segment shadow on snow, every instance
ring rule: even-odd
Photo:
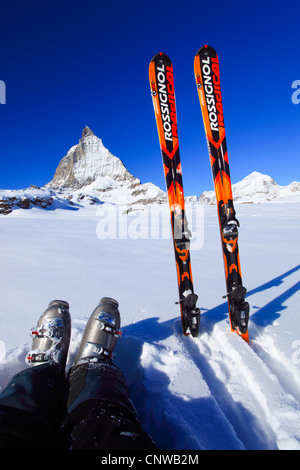
[[[276,443],[272,430],[262,424],[255,415],[250,413],[241,402],[236,402],[227,390],[225,384],[218,378],[206,357],[200,353],[195,340],[183,336],[181,328],[181,320],[177,319],[159,323],[157,317],[152,317],[122,328],[123,336],[117,345],[116,354],[116,363],[124,372],[131,396],[145,430],[149,433],[160,448],[166,450],[190,450],[253,449],[276,449]],[[188,357],[192,360],[210,389],[211,395],[195,398],[187,398],[174,393],[169,387],[170,379],[169,375],[155,367],[155,362],[149,365],[146,372],[141,364],[144,343],[155,346],[158,356],[165,353],[165,346],[159,343],[175,333]],[[207,331],[208,322],[204,320],[204,330]]]
[[[124,371],[131,395],[144,427],[162,449],[186,450],[191,449],[276,449],[276,441],[273,431],[240,403],[236,402],[218,377],[205,356],[200,354],[196,342],[182,335],[180,318],[160,323],[158,317],[154,317],[123,327],[123,338],[119,345],[116,362]],[[200,371],[210,390],[211,396],[189,399],[173,394],[169,389],[170,379],[167,374],[152,365],[151,376],[156,385],[152,388],[150,383],[145,383],[145,371],[140,363],[144,342],[154,345],[158,353],[165,348],[160,342],[173,335],[175,331],[187,353]],[[250,316],[250,321],[263,328],[273,323],[286,308],[283,303],[300,290],[300,282],[298,282]],[[215,324],[228,318],[228,304],[225,302],[202,314],[201,322],[204,331],[211,334]],[[273,279],[249,291],[247,297],[271,288],[280,286],[286,278],[300,269],[298,265]]]
[[[255,313],[251,313],[251,308],[259,308],[250,304],[250,322],[256,323],[256,326],[264,328],[267,326],[272,324],[275,320],[279,318],[281,314],[286,308],[283,304],[286,300],[296,294],[300,289],[300,282],[294,283],[294,285],[259,309]],[[300,265],[298,265],[293,268],[265,283],[247,292],[247,300],[254,294],[279,286],[284,283],[285,278],[291,275],[300,269]],[[228,304],[227,301],[209,310],[201,309],[203,314],[205,310],[205,315],[211,320],[210,331],[213,331],[214,324],[228,319]]]

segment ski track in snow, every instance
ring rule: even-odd
[[[124,253],[122,244],[106,245],[102,260],[106,278],[100,276],[104,295],[112,279],[119,285],[123,335],[117,343],[115,363],[124,371],[129,389],[143,425],[161,449],[172,450],[231,449],[300,449],[300,371],[299,367],[300,323],[297,314],[300,285],[298,280],[300,266],[295,260],[299,227],[293,216],[300,206],[294,203],[294,212],[282,211],[278,217],[279,204],[254,208],[255,226],[250,226],[248,215],[253,208],[239,206],[241,230],[240,242],[243,274],[251,307],[249,327],[250,343],[246,343],[230,330],[226,302],[220,303],[225,273],[214,263],[220,256],[220,251],[215,254],[215,243],[219,243],[216,232],[214,207],[205,218],[212,227],[203,250],[192,253],[194,282],[204,265],[209,266],[208,279],[214,279],[214,285],[209,282],[199,295],[202,313],[199,338],[183,336],[177,308],[169,308],[176,295],[176,279],[167,275],[173,267],[172,249],[167,255],[156,241],[152,243],[152,258],[147,251],[149,247],[135,241],[127,246],[128,253]],[[81,298],[91,292],[90,307],[99,291],[99,267],[95,253],[99,245],[93,244],[92,237],[88,238],[82,259],[78,255],[79,242],[90,235],[88,216],[83,217],[85,225],[77,224],[69,228],[72,218],[64,225],[61,215],[56,229],[39,243],[39,219],[31,220],[33,239],[30,250],[23,255],[24,273],[38,271],[33,281],[41,286],[38,301],[42,304],[47,287],[55,291],[60,281],[50,264],[52,243],[61,239],[64,257],[58,264],[68,280],[64,287],[74,296],[71,306],[79,304],[72,317],[72,334],[67,369],[72,365],[89,314],[77,315],[86,300]],[[17,276],[20,300],[14,304],[19,306],[35,289],[28,280],[22,278],[22,267],[13,261],[9,249],[7,254],[2,254],[4,268],[0,275],[7,297],[3,296],[4,306],[13,315],[13,307],[9,310],[14,289],[13,274],[18,266],[21,270]],[[4,387],[13,375],[25,367],[24,358],[30,347],[30,338],[26,331],[27,343],[0,349],[0,387]],[[24,220],[24,233],[4,232],[2,243],[16,249],[20,259],[28,226]],[[36,262],[29,262],[35,252],[50,269],[44,284],[39,275],[43,272]],[[278,264],[271,265],[274,254],[288,229],[291,234],[284,251],[277,251]],[[160,260],[165,265],[160,276],[155,281],[151,267]],[[135,270],[138,274],[134,299],[127,287]],[[170,298],[154,298],[162,283]],[[128,279],[116,271],[119,263],[124,263],[128,272]],[[90,277],[83,270],[86,256],[89,260]],[[116,261],[111,259],[110,246],[114,246]],[[76,262],[69,271],[70,260],[77,255]],[[253,266],[253,248],[255,248],[257,266]],[[135,259],[144,254],[142,267]],[[52,215],[48,227],[56,227]],[[42,251],[43,246],[49,247],[49,254]],[[23,325],[18,325],[17,333],[21,334]],[[18,250],[18,235],[23,239]],[[72,239],[74,245],[68,245],[69,235]],[[149,292],[145,290],[145,285],[151,285]],[[6,336],[3,332],[1,339],[3,344]],[[28,313],[33,304],[25,307]],[[161,259],[163,251],[167,258]]]
[[[199,338],[184,337],[181,332],[181,320],[174,321],[170,328],[174,330],[174,336],[170,336],[165,340],[150,343],[135,339],[140,345],[140,354],[144,387],[140,391],[140,396],[135,396],[136,404],[144,410],[148,410],[145,422],[148,430],[160,445],[164,449],[299,449],[300,433],[299,427],[300,413],[299,399],[292,392],[299,390],[299,382],[291,378],[292,385],[289,390],[284,390],[280,383],[286,382],[286,373],[278,372],[283,365],[274,366],[273,360],[266,361],[260,357],[259,343],[253,341],[247,344],[240,338],[218,326],[214,330],[213,336],[206,330],[207,319],[202,316],[202,332]],[[130,388],[134,391],[141,378],[140,375]]]

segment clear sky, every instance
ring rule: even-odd
[[[282,186],[300,178],[300,105],[292,102],[292,83],[300,78],[300,1],[240,0],[153,0],[149,2],[132,0],[45,0],[1,1],[0,78],[6,84],[6,105],[0,105],[0,189],[23,189],[32,184],[41,186],[50,181],[60,160],[72,146],[78,143],[84,126],[88,125],[110,151],[122,160],[130,172],[144,182],[151,181],[165,190],[165,186],[148,76],[149,61],[159,51],[165,52],[173,60],[179,137],[185,195],[198,195],[213,188],[202,118],[193,71],[194,55],[201,46],[208,43],[217,50],[219,57],[227,143],[232,181],[237,182],[255,170],[270,175]]]

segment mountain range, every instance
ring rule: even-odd
[[[55,172],[53,179],[43,187],[32,185],[28,189],[12,190],[0,190],[0,214],[8,214],[17,209],[28,209],[32,207],[40,207],[44,209],[49,209],[63,208],[76,210],[85,206],[106,203],[123,205],[125,211],[133,207],[138,208],[147,204],[160,203],[167,203],[166,193],[157,186],[149,182],[141,184],[140,180],[131,174],[120,159],[112,154],[103,144],[102,140],[93,133],[87,125],[83,130],[81,139],[78,144],[73,146],[61,160]],[[286,186],[280,186],[269,176],[254,172],[238,183],[233,185],[233,196],[235,202],[251,203],[288,200],[292,201],[296,200],[300,201],[300,182],[294,182]],[[187,203],[193,203],[198,202],[208,204],[215,204],[215,191],[205,191],[199,198],[195,196],[186,198]]]
[[[281,186],[276,183],[273,178],[267,175],[254,171],[239,182],[232,185],[233,198],[235,203],[251,203],[278,202],[288,200],[289,202],[300,201],[300,182],[295,181],[286,186]],[[199,202],[209,204],[215,204],[216,200],[214,191],[204,191],[199,198]]]

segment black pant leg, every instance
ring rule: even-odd
[[[44,449],[55,448],[56,444],[56,436],[65,415],[66,405],[66,382],[64,374],[56,365],[43,364],[32,368],[28,368],[17,374],[13,378],[0,395],[0,450],[19,449]]]
[[[69,379],[69,387],[68,414],[61,431],[61,442],[64,447],[73,450],[143,450],[147,449],[156,450],[157,448],[149,436],[142,428],[135,409],[131,401],[125,379],[121,370],[110,362],[96,363],[91,362],[78,365],[71,369]]]

